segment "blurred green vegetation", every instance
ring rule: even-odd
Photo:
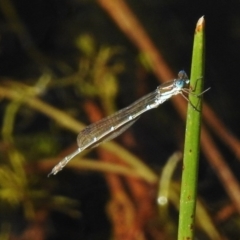
[[[166,164],[169,156],[183,148],[185,124],[180,117],[185,114],[169,102],[146,114],[129,130],[115,141],[119,144],[110,143],[86,153],[57,175],[47,178],[51,168],[62,158],[76,148],[76,133],[85,125],[127,106],[135,100],[155,89],[159,84],[160,77],[156,75],[158,69],[144,44],[150,44],[147,39],[132,38],[134,32],[141,33],[138,28],[131,28],[130,13],[121,5],[113,11],[107,1],[19,1],[1,0],[0,5],[0,110],[1,117],[0,162],[0,194],[1,224],[0,239],[29,239],[36,235],[41,239],[117,239],[118,235],[125,239],[175,239],[177,232],[179,195],[182,163],[174,163],[168,168]],[[191,57],[193,33],[197,19],[204,14],[207,22],[206,36],[207,40],[206,65],[206,85],[212,87],[211,91],[204,96],[229,129],[228,133],[238,137],[240,133],[239,129],[240,113],[235,109],[238,98],[239,26],[240,20],[237,0],[230,4],[226,2],[203,2],[198,4],[190,1],[140,1],[132,0],[125,2],[135,15],[158,51],[162,54],[163,63],[171,66],[173,75],[183,68],[189,73]],[[239,214],[234,201],[226,186],[231,190],[232,183],[222,181],[219,169],[205,161],[209,157],[202,151],[200,157],[200,165],[196,236],[200,239],[214,239],[218,237],[232,239],[239,234]],[[239,169],[238,153],[233,151],[213,129],[210,124],[209,129],[218,148],[227,160],[232,174],[237,176]],[[157,181],[168,194],[167,205],[161,206],[157,205],[158,192]],[[117,10],[122,11],[123,22],[130,26],[131,31],[127,32],[113,16],[119,16]],[[172,80],[168,70],[161,71],[161,80]],[[157,217],[156,208],[160,211]],[[162,180],[163,175],[168,177]],[[179,97],[175,102],[180,102]]]

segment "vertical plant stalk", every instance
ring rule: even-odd
[[[189,100],[191,104],[188,104],[187,120],[186,127],[185,145],[184,149],[183,170],[181,191],[180,204],[179,228],[178,231],[178,240],[189,239],[187,240],[194,239],[194,225],[195,217],[196,199],[197,191],[198,171],[198,167],[200,143],[201,119],[202,106],[202,102],[201,97],[195,96],[199,94],[203,91],[204,62],[204,19],[202,16],[198,21],[196,26],[194,40],[192,61],[191,72],[191,78],[190,85],[195,95],[189,93]],[[197,108],[197,112],[193,107],[193,106]]]

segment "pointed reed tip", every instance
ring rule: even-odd
[[[204,22],[204,15],[200,18],[199,19],[197,23],[197,27],[199,25],[202,25]]]
[[[199,17],[199,19],[196,26],[196,32],[199,32],[203,30],[205,22],[204,17],[203,15],[200,19]]]

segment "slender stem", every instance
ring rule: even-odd
[[[197,108],[197,112],[190,104],[188,107],[186,129],[185,145],[184,150],[183,169],[182,182],[180,202],[180,208],[178,240],[189,239],[194,239],[195,210],[196,206],[197,185],[198,177],[198,164],[200,144],[201,119],[202,103],[201,99],[202,95],[199,97],[195,96],[200,94],[203,90],[204,62],[204,19],[202,16],[198,21],[196,26],[194,40],[192,63],[191,72],[191,83],[190,81],[191,88],[194,92],[194,94],[190,94],[189,97],[190,102]]]

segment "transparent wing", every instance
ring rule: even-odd
[[[90,125],[80,132],[77,138],[78,145],[81,150],[92,147],[96,147],[99,144],[104,141],[111,140],[119,135],[129,127],[137,120],[140,115],[149,110],[158,106],[159,104],[159,100],[160,94],[158,90],[155,91],[139,99],[129,106],[117,112],[116,113]]]
[[[175,86],[175,81],[171,81],[164,84],[159,87],[153,92],[139,99],[129,106],[117,112],[116,113],[90,125],[80,132],[77,138],[77,142],[79,147],[76,151],[71,154],[67,156],[54,167],[49,175],[54,174],[58,172],[75,156],[84,150],[88,148],[96,147],[96,146],[105,141],[111,140],[119,135],[132,125],[143,113],[147,111],[157,107],[162,103],[169,99],[172,96],[177,94],[181,92],[180,89]]]

